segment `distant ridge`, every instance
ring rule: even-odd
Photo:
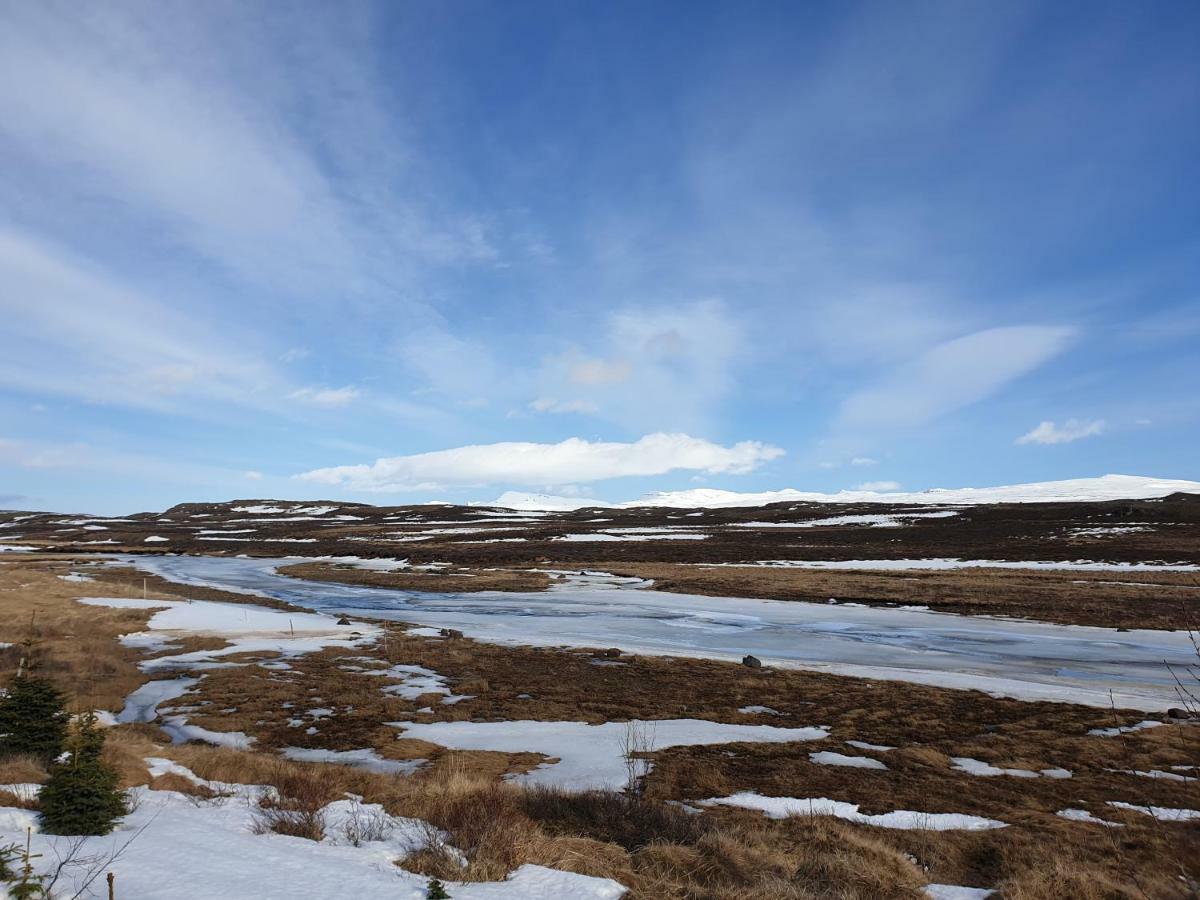
[[[980,488],[933,489],[913,492],[841,491],[834,494],[789,489],[757,493],[746,493],[704,488],[670,492],[653,492],[633,501],[614,503],[590,499],[508,491],[488,505],[520,510],[565,511],[588,507],[617,508],[651,507],[700,508],[751,507],[781,502],[822,503],[963,504],[1070,502],[1094,502],[1127,499],[1154,499],[1176,493],[1200,493],[1200,482],[1127,475],[1111,474],[1097,477]]]

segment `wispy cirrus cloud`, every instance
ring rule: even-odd
[[[530,402],[528,408],[536,412],[558,414],[593,414],[598,411],[596,405],[590,401],[582,400],[562,401],[543,397]]]
[[[184,400],[202,400],[238,406],[266,406],[285,382],[248,345],[212,330],[204,321],[146,295],[61,248],[14,229],[0,229],[0,274],[6,289],[0,292],[0,310],[5,322],[0,341],[0,385],[42,394],[51,393],[89,401],[163,410],[176,409]]]
[[[334,408],[348,406],[361,396],[361,391],[356,387],[350,385],[339,388],[317,387],[307,387],[295,390],[289,396],[293,399],[313,405]]]
[[[1020,445],[1033,444],[1049,445],[1069,443],[1102,434],[1106,426],[1105,420],[1089,420],[1069,419],[1060,424],[1045,419],[1028,432],[1017,438],[1015,443]]]
[[[591,482],[624,477],[660,475],[681,469],[714,474],[745,474],[784,454],[782,449],[751,440],[725,446],[684,434],[654,433],[631,443],[593,442],[574,437],[558,443],[509,442],[462,447],[426,453],[377,459],[373,464],[350,465],[317,469],[296,475],[300,480],[370,492],[399,492],[457,486],[508,485],[535,486]]]
[[[1064,350],[1075,332],[1072,328],[1047,326],[1018,326],[984,330],[939,344],[896,369],[876,383],[852,393],[843,404],[839,419],[841,425],[850,428],[893,428],[919,425],[988,397],[1022,376],[1034,370]]]

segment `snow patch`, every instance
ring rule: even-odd
[[[690,719],[602,723],[525,721],[483,722],[388,723],[403,730],[401,737],[428,741],[451,749],[538,753],[558,760],[511,779],[525,784],[552,785],[571,790],[607,789],[616,790],[624,788],[629,777],[623,747],[630,733],[641,736],[647,749],[743,742],[765,742],[776,743],[817,740],[829,737],[826,729],[818,727],[783,728],[763,725],[737,725]],[[649,770],[649,762],[641,770]]]
[[[870,815],[859,812],[859,805],[825,798],[768,797],[754,792],[741,792],[730,796],[701,801],[699,805],[722,805],[757,810],[772,818],[786,818],[792,816],[828,815],[857,823],[892,829],[955,830],[984,830],[1007,827],[1006,823],[977,816],[953,813],[927,813],[904,810],[897,810],[886,814]]]
[[[831,751],[821,751],[808,754],[810,761],[817,764],[880,770],[885,770],[889,768],[881,761],[868,757],[846,755]]]

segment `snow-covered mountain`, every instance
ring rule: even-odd
[[[757,493],[746,493],[706,488],[669,492],[653,492],[633,501],[614,503],[590,499],[508,491],[490,505],[514,509],[564,511],[587,507],[628,508],[644,506],[682,508],[716,508],[758,506],[781,502],[834,503],[964,504],[1066,502],[1089,502],[1125,499],[1152,499],[1179,492],[1200,494],[1200,482],[1111,474],[1098,477],[981,488],[932,489],[915,492],[840,491],[834,494],[787,489]]]

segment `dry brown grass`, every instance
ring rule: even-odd
[[[40,761],[33,757],[22,755],[17,755],[0,758],[0,784],[33,783],[40,783],[46,780],[47,774],[46,770]]]
[[[524,569],[493,568],[477,569],[466,567],[447,570],[378,572],[350,566],[324,563],[306,563],[280,567],[279,574],[312,580],[358,585],[385,587],[405,590],[443,592],[515,591],[521,592],[546,590],[552,580],[545,574]]]
[[[91,596],[142,597],[141,586],[67,582],[58,577],[77,568],[68,561],[35,557],[0,562],[0,642],[17,645],[31,635],[38,641],[37,656],[42,673],[68,694],[72,709],[120,709],[124,697],[147,679],[136,668],[142,654],[117,644],[118,635],[140,629],[149,617],[150,611],[82,606],[76,598]],[[14,672],[22,651],[19,645],[0,650],[0,683]],[[168,595],[151,591],[150,598],[169,599]]]
[[[260,834],[269,832],[303,838],[319,842],[324,838],[326,827],[324,806],[342,796],[335,786],[318,771],[306,767],[291,765],[279,759],[266,780],[276,791],[262,795],[255,810],[254,831]]]
[[[988,569],[984,568],[940,571],[905,570],[868,572],[754,567],[713,567],[700,564],[599,562],[588,566],[620,574],[653,579],[658,590],[714,596],[749,597],[824,603],[830,599],[871,604],[920,604],[939,611],[970,615],[1001,615],[1067,624],[1083,624],[1107,627],[1175,630],[1188,621],[1200,621],[1200,587],[1193,572],[1102,572]]]

